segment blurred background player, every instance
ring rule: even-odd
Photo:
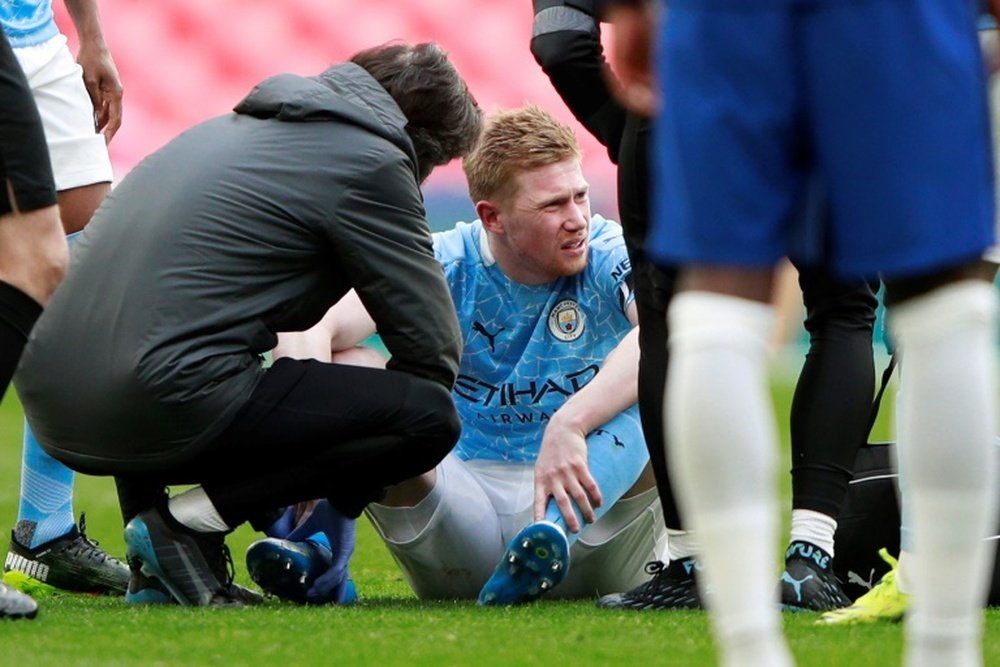
[[[6,391],[32,327],[64,274],[68,253],[59,217],[55,187],[41,122],[26,79],[6,38],[0,34],[0,141],[0,172],[5,194],[0,200],[0,398]],[[38,607],[31,598],[0,583],[0,618],[34,618]]]
[[[113,138],[121,123],[122,85],[103,35],[96,0],[65,0],[80,43],[75,62],[54,19],[51,0],[16,0],[0,4],[0,24],[13,46],[17,59],[26,75],[40,113],[51,158],[63,226],[72,244],[75,234],[83,229],[109,190],[113,175],[106,144]],[[73,517],[73,471],[44,452],[25,421],[19,510],[4,567],[5,579],[20,586],[26,576],[63,590],[124,594],[128,579],[128,569],[121,561],[108,555],[86,536],[83,516],[78,527]]]
[[[663,391],[667,366],[667,308],[673,292],[676,269],[655,266],[644,251],[649,224],[648,117],[628,111],[612,94],[596,11],[597,0],[536,0],[531,51],[573,114],[605,147],[618,168],[619,207],[632,266],[640,333],[639,407],[667,528],[669,564],[649,563],[652,579],[631,591],[602,598],[600,605],[612,608],[659,609],[699,606],[695,577],[696,537],[684,529],[667,472],[662,423]],[[811,342],[793,400],[791,418],[793,510],[790,543],[781,582],[782,604],[789,610],[823,610],[842,607],[850,603],[832,571],[836,522],[850,480],[857,448],[865,439],[873,386],[872,333],[877,303],[871,285],[861,280],[847,281],[834,278],[826,271],[803,267],[798,275],[807,314],[805,324]]]
[[[783,255],[804,256],[841,274],[885,275],[894,335],[908,368],[902,379],[901,465],[907,470],[919,558],[914,573],[914,606],[907,618],[906,662],[910,665],[976,665],[982,662],[980,641],[988,552],[984,539],[996,517],[996,290],[976,275],[980,255],[994,242],[994,190],[983,66],[971,3],[893,2],[840,3],[833,0],[805,13],[791,3],[755,2],[736,8],[725,3],[674,2],[660,20],[656,86],[649,67],[652,20],[638,7],[616,10],[623,32],[617,65],[630,101],[650,109],[661,90],[656,139],[659,172],[651,250],[660,262],[684,265],[680,291],[670,307],[672,361],[666,403],[672,462],[685,514],[699,532],[705,568],[701,583],[712,591],[713,628],[725,665],[791,664],[769,586],[776,529],[775,430],[769,411],[764,360],[773,317],[767,305],[774,263]],[[830,225],[798,214],[808,181],[816,176],[829,186]]]

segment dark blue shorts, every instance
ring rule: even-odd
[[[984,71],[971,4],[960,0],[881,0],[824,2],[758,9],[734,5],[706,9],[704,4],[679,0],[671,4],[663,22],[658,60],[664,103],[654,132],[655,216],[648,251],[658,263],[768,267],[784,255],[846,276],[880,273],[895,277],[927,273],[974,259],[993,242],[993,173]]]

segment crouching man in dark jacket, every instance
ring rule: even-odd
[[[439,264],[435,261],[419,185],[432,169],[470,151],[481,124],[480,110],[443,51],[435,44],[391,44],[367,50],[313,78],[282,74],[260,83],[230,114],[196,125],[144,160],[114,190],[79,240],[67,278],[34,330],[16,381],[28,417],[46,451],[80,472],[116,476],[132,573],[130,600],[140,601],[169,596],[187,605],[227,604],[246,599],[227,572],[224,534],[245,521],[264,528],[278,507],[321,496],[346,517],[355,517],[387,487],[434,467],[452,449],[461,428],[450,397],[462,344],[453,305]],[[261,356],[276,344],[276,332],[309,328],[352,287],[373,316],[392,359],[385,371],[283,359],[266,369]],[[191,483],[199,486],[168,499],[165,486]]]

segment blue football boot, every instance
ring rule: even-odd
[[[537,521],[522,529],[510,542],[494,572],[481,590],[477,604],[484,606],[521,604],[535,600],[562,582],[567,574],[569,566],[569,544],[563,531],[551,521]]]
[[[318,579],[328,574],[333,564],[331,551],[324,545],[312,540],[296,541],[274,538],[265,538],[254,543],[247,549],[246,562],[251,579],[267,593],[282,599],[304,604],[326,603],[349,604],[357,599],[356,589],[352,580],[348,579],[345,571],[338,585],[324,587],[323,592],[312,590]]]

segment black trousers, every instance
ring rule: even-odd
[[[441,385],[406,373],[301,360],[282,359],[275,362],[228,428],[196,457],[178,468],[161,471],[154,475],[115,477],[125,522],[165,498],[165,486],[173,484],[201,484],[226,523],[234,527],[248,520],[261,529],[277,509],[301,501],[325,497],[346,516],[357,517],[368,503],[382,498],[385,488],[425,472],[436,466],[453,447],[460,433],[460,422],[449,391]]]
[[[858,449],[867,442],[875,382],[872,340],[878,283],[837,280],[822,270],[797,267],[806,311],[805,327],[809,335],[809,348],[796,387],[791,407],[791,442],[792,508],[816,511],[836,518],[841,510],[853,472]]]

